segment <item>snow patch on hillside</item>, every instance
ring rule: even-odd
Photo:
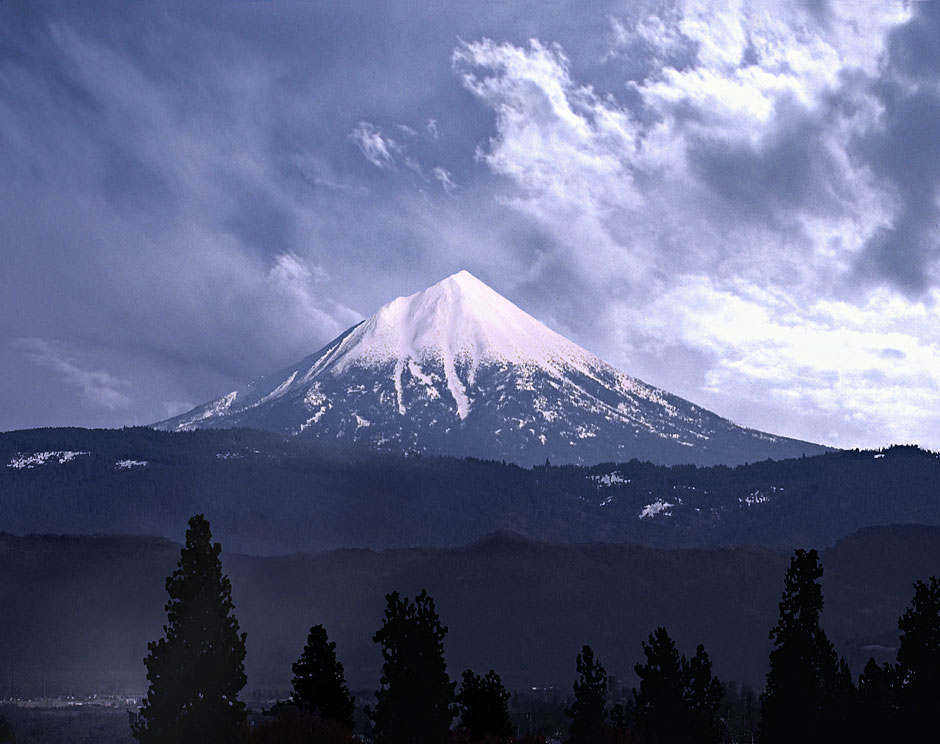
[[[625,484],[629,484],[632,479],[626,479],[616,472],[612,472],[607,474],[590,476],[590,479],[596,482],[599,487],[610,487],[614,485]]]
[[[64,464],[73,460],[77,457],[90,455],[90,452],[84,451],[46,451],[30,454],[23,454],[19,453],[13,457],[7,465],[7,467],[19,470],[22,469],[31,469],[49,462],[55,462],[59,464]]]
[[[766,503],[771,501],[771,497],[759,489],[754,491],[747,496],[738,498],[738,503],[748,506],[753,506],[759,504]],[[773,492],[777,490],[775,487],[772,487]]]
[[[672,516],[671,509],[675,507],[675,503],[666,502],[662,498],[657,500],[643,507],[639,515],[638,519],[651,518],[658,516]]]

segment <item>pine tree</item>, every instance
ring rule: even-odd
[[[509,716],[508,703],[510,695],[505,689],[499,675],[491,669],[484,678],[468,670],[464,670],[461,688],[455,699],[459,714],[459,728],[468,734],[470,742],[508,742],[516,733]]]
[[[696,653],[688,663],[682,658],[683,671],[686,684],[684,698],[689,717],[689,729],[695,733],[691,740],[697,742],[717,742],[721,740],[725,727],[719,713],[723,697],[722,683],[712,675],[712,664],[703,645],[699,644],[696,649]]]
[[[773,744],[798,741],[804,744],[838,741],[851,714],[853,686],[847,665],[838,659],[833,646],[819,625],[819,618],[823,605],[822,593],[818,580],[823,574],[816,551],[799,549],[794,554],[786,575],[778,622],[770,632],[774,647],[770,655],[770,664],[765,691],[761,696],[761,718],[759,737],[762,744]]]
[[[645,665],[637,664],[635,670],[640,680],[639,688],[633,690],[635,708],[634,717],[634,733],[640,742],[668,742],[681,731],[684,724],[682,719],[684,683],[678,649],[664,628],[660,627],[650,634],[648,641],[642,644],[646,660]]]
[[[873,658],[870,658],[859,678],[858,685],[858,716],[856,741],[876,743],[891,741],[898,733],[897,727],[896,672],[894,666],[890,664],[878,665]]]
[[[382,686],[376,693],[376,708],[369,711],[377,744],[443,744],[451,741],[450,727],[455,713],[453,705],[456,682],[451,682],[447,674],[443,646],[447,628],[441,625],[432,598],[423,590],[413,603],[401,598],[397,592],[386,595],[387,604],[382,625],[372,639],[382,646],[383,663]]]
[[[234,616],[230,580],[223,574],[219,557],[221,545],[212,543],[209,523],[201,514],[190,519],[178,567],[166,581],[166,589],[170,598],[166,605],[168,621],[164,627],[165,637],[147,644],[149,653],[145,660],[150,686],[137,720],[132,726],[132,733],[141,744],[205,744],[209,742],[230,743],[238,740],[243,732],[246,706],[236,698],[246,681],[244,669],[245,634],[239,634],[238,622]]]
[[[721,682],[712,676],[710,660],[703,646],[699,645],[691,662],[681,655],[664,627],[655,630],[643,644],[646,663],[636,665],[635,669],[640,681],[640,689],[634,689],[634,734],[637,740],[646,744],[670,744],[718,742],[723,732],[723,726],[719,714],[722,697]]]
[[[915,582],[915,593],[911,603],[899,620],[900,640],[895,678],[899,719],[910,740],[917,740],[919,731],[928,731],[935,728],[934,707],[940,699],[940,581],[931,576],[927,583],[920,581]]]
[[[299,660],[292,665],[293,677],[293,691],[292,700],[304,715],[315,715],[324,720],[331,720],[350,730],[354,727],[354,701],[345,680],[343,665],[336,659],[336,644],[329,641],[325,628],[321,624],[310,628],[306,644]]]
[[[566,715],[572,719],[569,742],[573,744],[595,744],[603,740],[606,722],[607,673],[599,661],[595,660],[592,648],[585,644],[576,659],[576,668],[580,678],[574,684],[574,692],[575,700],[571,707],[566,710]]]

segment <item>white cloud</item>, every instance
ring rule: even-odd
[[[389,168],[394,162],[396,154],[400,152],[400,147],[392,138],[383,136],[379,130],[369,122],[362,121],[350,132],[350,137],[356,144],[366,159],[378,168]]]
[[[14,347],[22,353],[34,364],[51,369],[67,384],[79,389],[83,401],[94,406],[99,406],[111,410],[128,408],[132,400],[121,390],[126,390],[129,385],[128,381],[117,378],[105,370],[85,368],[73,360],[64,350],[49,342],[36,338],[21,338],[13,342]]]
[[[453,181],[450,172],[443,168],[438,166],[433,169],[433,177],[440,182],[443,189],[447,194],[453,193],[457,187]]]
[[[322,266],[311,264],[295,254],[289,252],[277,255],[268,273],[266,292],[270,297],[277,297],[282,301],[283,311],[290,314],[300,328],[316,328],[335,335],[362,318],[350,308],[330,302],[323,296],[322,287],[329,281],[329,275]]]
[[[668,374],[690,396],[744,412],[745,423],[779,431],[782,418],[790,434],[834,439],[842,446],[915,440],[938,447],[934,410],[940,391],[940,316],[935,309],[940,294],[924,303],[913,303],[884,288],[861,289],[851,283],[854,258],[876,230],[890,223],[898,200],[849,149],[854,138],[880,124],[880,103],[853,80],[878,73],[887,31],[910,16],[904,5],[837,4],[825,27],[797,6],[738,2],[686,3],[671,15],[645,17],[632,24],[612,18],[615,60],[642,42],[660,66],[630,86],[635,102],[600,94],[579,80],[562,48],[534,40],[524,47],[484,40],[459,45],[452,60],[464,86],[496,113],[496,131],[477,156],[512,188],[503,201],[554,237],[557,263],[568,267],[607,304],[595,310],[622,346],[609,357],[631,372],[630,350],[668,365],[667,349],[682,349],[691,366]],[[693,50],[685,65],[672,64],[680,49]],[[749,405],[760,412],[747,419]]]
[[[853,270],[877,229],[895,225],[907,184],[870,171],[852,144],[896,114],[872,91],[885,73],[885,32],[911,15],[910,3],[829,2],[816,19],[807,3],[670,1],[653,14],[646,3],[619,5],[618,15],[566,30],[566,20],[533,13],[523,25],[482,18],[452,56],[460,83],[426,67],[435,82],[397,79],[383,57],[366,52],[340,74],[304,75],[293,51],[245,54],[246,45],[224,28],[194,26],[185,37],[154,26],[159,43],[126,49],[90,22],[73,28],[56,20],[32,67],[16,54],[4,63],[0,116],[5,149],[3,188],[15,219],[4,222],[4,245],[17,269],[3,285],[12,336],[84,340],[112,356],[67,356],[78,347],[32,348],[52,375],[111,404],[149,394],[122,386],[166,365],[179,367],[180,389],[161,391],[160,400],[201,400],[303,355],[361,316],[335,298],[370,312],[380,303],[466,265],[558,328],[626,369],[750,425],[849,444],[911,438],[940,447],[927,413],[938,396],[934,297],[917,304],[874,286],[857,286]],[[480,38],[487,33],[514,39],[523,28],[541,39],[518,45]],[[461,82],[487,111],[467,112]],[[415,54],[415,65],[440,65],[439,45],[432,56]],[[177,48],[193,56],[181,65],[169,52]],[[380,275],[361,270],[379,261]]]
[[[714,361],[705,370],[702,391],[726,403],[735,398],[739,405],[765,405],[770,399],[779,409],[792,409],[809,418],[827,419],[834,445],[846,446],[880,446],[890,441],[936,442],[935,405],[940,386],[940,292],[929,306],[909,303],[885,289],[874,293],[863,304],[822,298],[803,308],[784,294],[744,285],[722,288],[706,276],[688,277],[641,310],[624,306],[617,309],[638,337],[648,344],[665,348],[679,346],[697,350]]]

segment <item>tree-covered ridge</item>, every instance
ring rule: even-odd
[[[658,466],[635,461],[589,467],[545,465],[527,469],[498,462],[415,456],[403,457],[324,448],[317,444],[249,430],[196,431],[173,434],[135,427],[123,430],[42,429],[0,434],[0,496],[5,512],[0,528],[12,532],[114,532],[183,538],[180,527],[194,511],[211,511],[215,527],[231,550],[260,554],[325,550],[340,547],[458,546],[503,529],[536,539],[565,542],[635,542],[662,547],[756,544],[787,548],[796,544],[828,545],[865,526],[901,523],[940,524],[940,461],[935,454],[910,447],[894,447],[882,452],[837,452],[815,457],[730,467]],[[10,467],[37,453],[80,453],[63,462],[52,456],[30,467]]]
[[[342,667],[322,625],[313,626],[300,660],[293,665],[295,689],[287,704],[277,703],[259,725],[248,727],[245,706],[237,697],[244,684],[245,634],[240,635],[228,579],[221,571],[219,543],[212,544],[208,522],[199,514],[191,519],[177,568],[164,582],[169,596],[164,637],[147,644],[148,692],[138,713],[130,716],[131,733],[141,742],[215,742],[233,744],[352,742],[355,725]],[[855,685],[851,672],[820,625],[823,571],[816,550],[796,549],[786,571],[778,618],[768,635],[773,642],[757,725],[746,732],[763,744],[849,740],[878,741],[876,734],[898,732],[913,740],[930,730],[931,705],[940,693],[937,665],[940,631],[940,583],[935,576],[915,582],[914,598],[898,622],[900,641],[895,662],[878,666],[872,657]],[[448,673],[444,640],[448,632],[429,593],[423,589],[412,602],[395,591],[387,593],[383,622],[371,639],[380,646],[383,663],[374,705],[366,705],[368,740],[383,744],[491,744],[533,740],[514,736],[506,705],[510,695],[493,669],[482,679],[467,669],[459,695]],[[664,626],[659,626],[642,645],[646,661],[634,667],[639,684],[626,701],[589,644],[577,654],[573,701],[564,712],[570,719],[566,744],[719,744],[727,731],[735,742],[742,731],[725,719],[725,686],[713,675],[711,658],[701,642],[691,659],[682,654]],[[870,721],[882,721],[881,727],[865,728]]]
[[[312,622],[323,623],[339,648],[350,690],[359,698],[377,676],[380,659],[370,639],[381,616],[383,594],[396,589],[412,597],[426,587],[449,625],[448,652],[454,676],[468,667],[481,673],[495,666],[509,690],[528,685],[569,687],[574,657],[586,640],[618,679],[627,679],[641,654],[639,639],[663,624],[687,655],[704,642],[720,678],[761,686],[769,643],[766,632],[775,622],[787,552],[755,548],[664,550],[634,545],[548,544],[503,533],[458,549],[343,550],[320,554],[262,558],[224,553],[241,629],[248,632],[246,667],[249,691],[291,689],[291,668],[304,645]],[[0,699],[10,696],[10,656],[16,656],[16,694],[40,694],[44,672],[47,690],[54,694],[112,689],[141,689],[144,680],[140,660],[165,623],[164,579],[178,562],[180,546],[167,540],[126,536],[0,536],[0,666]],[[872,527],[821,552],[826,603],[823,620],[840,655],[845,655],[857,675],[873,652],[880,663],[891,659],[898,642],[897,619],[910,599],[912,583],[940,567],[940,527]],[[213,520],[213,534],[225,542]]]

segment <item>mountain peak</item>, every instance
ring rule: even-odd
[[[456,291],[463,300],[473,302],[489,302],[495,297],[505,301],[504,297],[494,290],[487,284],[468,271],[464,269],[449,276],[419,293],[432,293],[439,288],[442,292]]]
[[[245,426],[369,444],[383,449],[412,450],[513,460],[520,463],[615,461],[635,457],[662,462],[728,463],[821,451],[819,447],[747,430],[624,373],[544,325],[464,269],[413,295],[396,298],[314,354],[290,367],[157,426],[177,430],[206,427]]]
[[[484,283],[466,269],[463,269],[447,277],[439,283],[448,282],[452,282],[461,285],[481,285],[486,288],[491,289]]]
[[[541,323],[468,272],[461,271],[413,295],[398,298],[384,306],[352,332],[337,353],[336,361],[342,370],[350,361],[380,363],[390,359],[422,361],[429,357],[463,364],[474,370],[484,361],[520,364],[543,363],[561,357],[580,356],[587,353]]]
[[[393,300],[353,330],[333,352],[327,364],[339,373],[354,364],[378,367],[393,362],[396,391],[401,392],[401,378],[406,369],[420,379],[430,379],[426,366],[440,367],[460,419],[466,418],[472,405],[465,388],[473,385],[477,371],[482,364],[542,366],[555,375],[559,364],[575,364],[588,353],[545,326],[464,269],[415,294]],[[399,413],[405,413],[399,394]]]

